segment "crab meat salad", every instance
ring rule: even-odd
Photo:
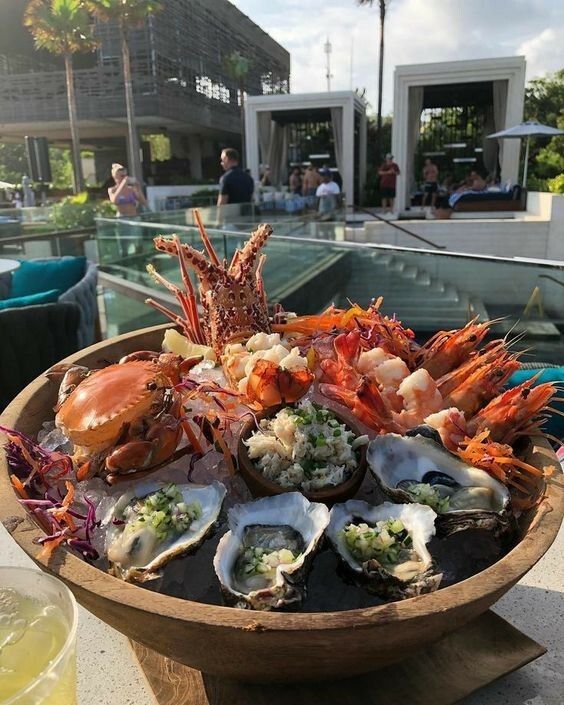
[[[360,447],[368,443],[368,436],[355,436],[354,432],[338,420],[334,413],[308,400],[304,400],[296,406],[282,408],[271,418],[261,420],[258,428],[245,443],[248,449],[248,456],[265,478],[285,488],[301,489],[307,492],[341,484],[349,478],[359,465]]]

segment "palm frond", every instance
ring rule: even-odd
[[[142,25],[148,16],[157,12],[163,9],[163,3],[159,0],[84,0],[84,4],[88,11],[98,19],[104,22],[115,21],[121,26],[127,28],[134,28]]]
[[[80,0],[30,0],[24,13],[23,23],[30,31],[34,39],[36,48],[43,49],[55,54],[63,54],[90,51],[94,50],[97,44],[92,35],[89,15]]]
[[[225,58],[224,62],[226,70],[233,79],[239,82],[245,78],[249,72],[251,64],[248,58],[247,58],[237,51],[233,51],[230,55]]]

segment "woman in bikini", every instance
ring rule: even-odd
[[[138,211],[140,205],[146,206],[147,202],[137,181],[130,178],[127,173],[127,169],[121,165],[116,163],[112,165],[112,176],[115,182],[115,186],[108,188],[108,195],[110,200],[117,208],[119,217],[132,219],[139,215]]]
[[[137,181],[129,178],[125,167],[116,163],[112,165],[112,176],[116,184],[108,189],[109,200],[117,207],[117,217],[126,220],[140,220],[139,211],[139,205],[146,206],[147,202]],[[140,226],[131,223],[123,222],[116,227],[116,238],[119,255],[123,258],[140,253],[143,249],[143,232]]]

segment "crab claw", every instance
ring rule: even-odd
[[[150,441],[131,441],[117,447],[106,457],[106,466],[107,470],[115,472],[122,472],[136,468],[144,468],[150,463],[153,453],[153,443]]]
[[[58,411],[64,402],[81,381],[83,381],[89,373],[89,368],[82,366],[74,365],[67,363],[60,363],[50,368],[45,374],[49,380],[60,385],[58,395],[55,411]]]

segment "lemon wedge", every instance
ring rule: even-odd
[[[201,356],[206,360],[217,362],[216,354],[211,347],[192,343],[184,336],[173,329],[169,329],[165,331],[163,342],[163,350],[176,354],[186,358]]]

